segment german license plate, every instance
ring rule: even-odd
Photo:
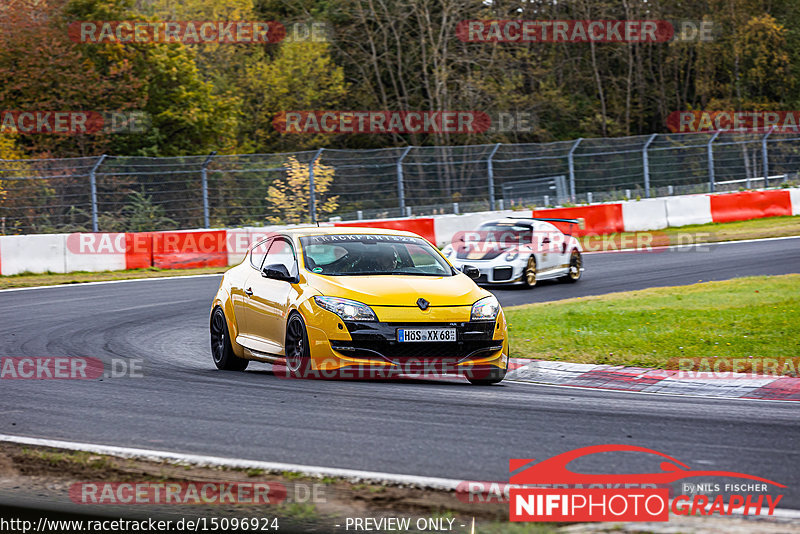
[[[456,328],[436,328],[426,329],[397,329],[397,342],[456,342]]]

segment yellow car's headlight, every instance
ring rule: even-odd
[[[473,304],[471,312],[471,321],[484,321],[495,320],[500,310],[500,304],[494,296],[489,296],[479,300]]]
[[[315,296],[314,301],[322,308],[334,313],[344,320],[351,321],[378,321],[374,312],[368,305],[355,301],[343,298],[322,296]]]

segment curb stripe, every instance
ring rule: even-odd
[[[678,371],[633,367],[569,363],[541,360],[510,359],[508,380],[557,386],[576,387],[627,392],[651,393],[713,398],[800,402],[800,378],[792,377],[754,376],[744,373],[729,373],[732,378],[674,378]]]

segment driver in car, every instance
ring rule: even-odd
[[[392,272],[396,270],[397,264],[397,257],[395,251],[392,247],[380,247],[375,251],[373,260],[377,272]]]

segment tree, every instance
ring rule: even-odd
[[[257,150],[263,152],[276,152],[288,150],[305,150],[326,145],[330,140],[330,135],[316,134],[281,134],[273,127],[273,119],[281,112],[289,111],[328,110],[340,109],[346,100],[347,90],[342,67],[337,66],[331,58],[328,44],[323,42],[293,42],[282,44],[276,57],[271,61],[256,62],[248,68],[247,74],[249,98],[246,116],[251,117],[253,132]]]
[[[309,165],[301,163],[293,156],[289,156],[287,162],[286,177],[275,180],[268,190],[267,204],[275,214],[267,217],[267,221],[273,223],[294,224],[311,222],[309,206]],[[338,207],[338,196],[324,198],[332,183],[335,173],[334,168],[315,162],[314,167],[314,174],[316,209],[317,217],[335,212]]]

